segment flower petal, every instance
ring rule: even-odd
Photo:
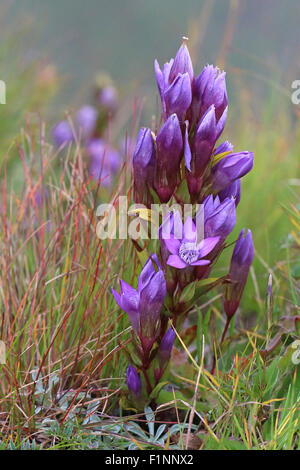
[[[179,256],[175,255],[170,255],[167,261],[167,264],[178,269],[183,269],[187,267],[187,265]]]
[[[207,238],[201,241],[198,246],[199,252],[199,258],[202,258],[212,251],[213,249],[219,241],[220,239],[220,237],[209,237],[211,238]]]
[[[178,251],[180,246],[180,242],[179,240],[174,238],[175,237],[170,237],[172,238],[166,239],[164,240],[165,244],[166,245],[168,250],[171,254],[176,255],[178,254]]]
[[[190,264],[193,266],[202,266],[210,264],[210,260],[205,260],[201,259],[201,260],[196,261]]]
[[[184,224],[184,238],[190,241],[195,241],[196,239],[197,234],[196,227],[191,217],[189,215],[186,220]]]

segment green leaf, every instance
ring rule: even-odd
[[[137,250],[137,254],[140,262],[143,267],[146,263],[149,257],[149,255],[146,249],[142,250],[144,251],[138,252]]]
[[[150,395],[150,399],[154,399],[155,400],[158,396],[164,386],[168,384],[168,382],[164,381],[166,382],[161,382],[158,384],[156,386],[152,391]]]
[[[192,282],[185,287],[182,292],[179,301],[179,303],[185,303],[189,302],[193,299],[195,294],[196,282]]]

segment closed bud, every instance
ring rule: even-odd
[[[194,120],[198,121],[201,117],[211,105],[215,105],[216,115],[216,119],[218,122],[225,110],[228,102],[227,95],[225,77],[226,76],[225,72],[221,72],[218,68],[211,65],[207,65],[195,80],[193,90],[193,102],[192,107]]]
[[[254,258],[254,247],[252,238],[252,234],[249,229],[245,236],[245,229],[243,229],[240,234],[235,246],[231,261],[229,275],[229,283],[225,286],[224,304],[224,308],[227,316],[230,318],[234,315],[240,303],[247,279],[249,270]]]
[[[183,121],[186,113],[192,102],[192,84],[194,80],[194,75],[192,63],[186,43],[186,39],[185,38],[183,44],[177,53],[175,58],[164,64],[163,68],[161,70],[158,63],[155,59],[155,73],[161,99],[162,107],[162,113],[165,121],[171,114],[176,113],[180,121]]]
[[[229,198],[233,198],[235,202],[235,206],[237,207],[240,201],[241,195],[241,180],[237,179],[228,186],[218,193],[221,202],[225,200],[223,199]]]
[[[137,398],[139,397],[141,393],[142,385],[139,375],[136,370],[133,366],[129,365],[127,369],[127,382],[128,390]]]
[[[169,360],[171,355],[171,353],[175,339],[175,332],[172,327],[170,327],[165,334],[162,339],[159,347],[158,354],[159,361],[161,369],[165,367]]]
[[[137,290],[132,287],[123,280],[120,281],[121,289],[120,294],[112,289],[113,294],[118,304],[128,315],[135,333],[139,338],[146,357],[148,355],[159,333],[160,317],[161,310],[166,296],[166,283],[163,271],[156,255],[152,254],[143,268],[139,277]],[[154,262],[158,270],[159,271],[155,271]]]
[[[155,146],[153,137],[150,129],[142,128],[139,132],[133,158],[134,182],[134,197],[135,203],[145,204],[148,208],[153,202],[153,198],[149,189],[153,187],[154,180],[155,164]]]
[[[188,50],[187,43],[187,38],[183,38],[183,43],[179,49],[176,55],[170,71],[170,75],[169,78],[170,82],[174,81],[178,74],[182,74],[187,73],[192,83],[194,79],[194,74],[193,67],[190,55]]]
[[[239,153],[231,154],[221,159],[212,169],[212,190],[214,193],[218,193],[227,187],[233,182],[238,179],[250,172],[253,166],[253,153],[245,151]]]
[[[191,196],[197,196],[201,189],[203,181],[202,177],[211,158],[212,154],[217,138],[218,131],[214,105],[212,105],[206,112],[198,124],[192,144],[192,152],[191,161],[185,160],[186,166],[188,170],[187,173],[187,179],[189,191]]]
[[[192,96],[191,85],[189,77],[187,73],[183,74],[179,74],[174,81],[170,86],[165,92],[164,97],[166,109],[166,116],[170,116],[172,114],[177,114],[179,121],[183,121],[186,113],[190,105],[192,100]]]
[[[172,114],[167,120],[156,137],[157,150],[155,184],[155,188],[161,202],[165,203],[169,201],[175,190],[178,180],[180,167],[180,163],[183,147],[183,142],[181,130],[178,118],[176,114]]]

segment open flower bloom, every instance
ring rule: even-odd
[[[167,264],[178,269],[183,269],[192,266],[204,266],[210,264],[210,260],[203,258],[211,252],[219,241],[220,237],[211,237],[197,241],[197,233],[196,226],[191,217],[187,218],[183,225],[181,218],[176,214],[174,232],[179,233],[181,230],[182,237],[178,238],[172,233],[169,238],[164,238],[164,242],[170,254],[167,261]]]
[[[166,294],[166,284],[164,274],[158,259],[156,255],[151,255],[144,267],[139,277],[137,290],[132,287],[123,280],[120,281],[121,289],[120,295],[113,288],[112,292],[118,304],[128,315],[133,328],[138,337],[140,338],[143,349],[149,351],[157,338],[159,333],[160,315]],[[158,270],[157,272],[154,267],[154,262]]]

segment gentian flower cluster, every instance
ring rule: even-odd
[[[113,293],[119,305],[129,316],[134,332],[133,341],[135,353],[128,368],[127,377],[128,389],[136,399],[144,394],[153,399],[153,392],[167,368],[175,338],[174,327],[167,328],[169,320],[178,328],[203,294],[217,285],[223,285],[225,290],[223,304],[227,319],[226,329],[240,303],[250,267],[254,256],[254,250],[251,232],[242,231],[235,245],[228,275],[216,279],[209,277],[216,261],[227,246],[227,239],[236,225],[236,211],[241,198],[241,179],[253,168],[253,153],[248,151],[234,152],[232,144],[227,141],[218,143],[226,125],[228,106],[225,73],[212,65],[206,65],[199,75],[195,76],[186,38],[175,56],[161,68],[155,60],[155,72],[161,103],[161,120],[158,128],[142,128],[139,132],[133,158],[134,202],[150,209],[155,202],[170,206],[169,212],[162,218],[157,249],[160,259],[155,255],[151,255],[140,275],[137,292],[121,280],[121,294]],[[192,214],[183,220],[182,211],[170,208],[175,202],[181,209],[186,204],[192,205]],[[199,232],[199,219],[203,222]],[[153,262],[157,265],[155,273]]]
[[[195,202],[202,202],[207,194],[217,194],[228,189],[232,183],[237,191],[238,180],[249,172],[253,165],[253,153],[245,151],[233,154],[233,146],[227,141],[217,147],[215,146],[223,131],[227,120],[228,103],[225,79],[225,73],[210,65],[206,66],[196,78],[185,39],[174,60],[172,59],[160,69],[159,64],[155,60],[155,73],[161,99],[162,115],[164,123],[161,128],[154,133],[149,129],[141,129],[134,159],[135,180],[136,188],[140,185],[140,179],[144,181],[151,193],[156,192],[161,202],[167,203],[173,195],[177,201],[180,197],[177,191],[184,180],[187,184],[190,201]],[[135,193],[135,202],[143,204],[144,196],[138,189]],[[139,175],[137,168],[143,168],[143,173]],[[148,204],[155,201],[150,198]],[[184,202],[189,202],[187,197]]]

